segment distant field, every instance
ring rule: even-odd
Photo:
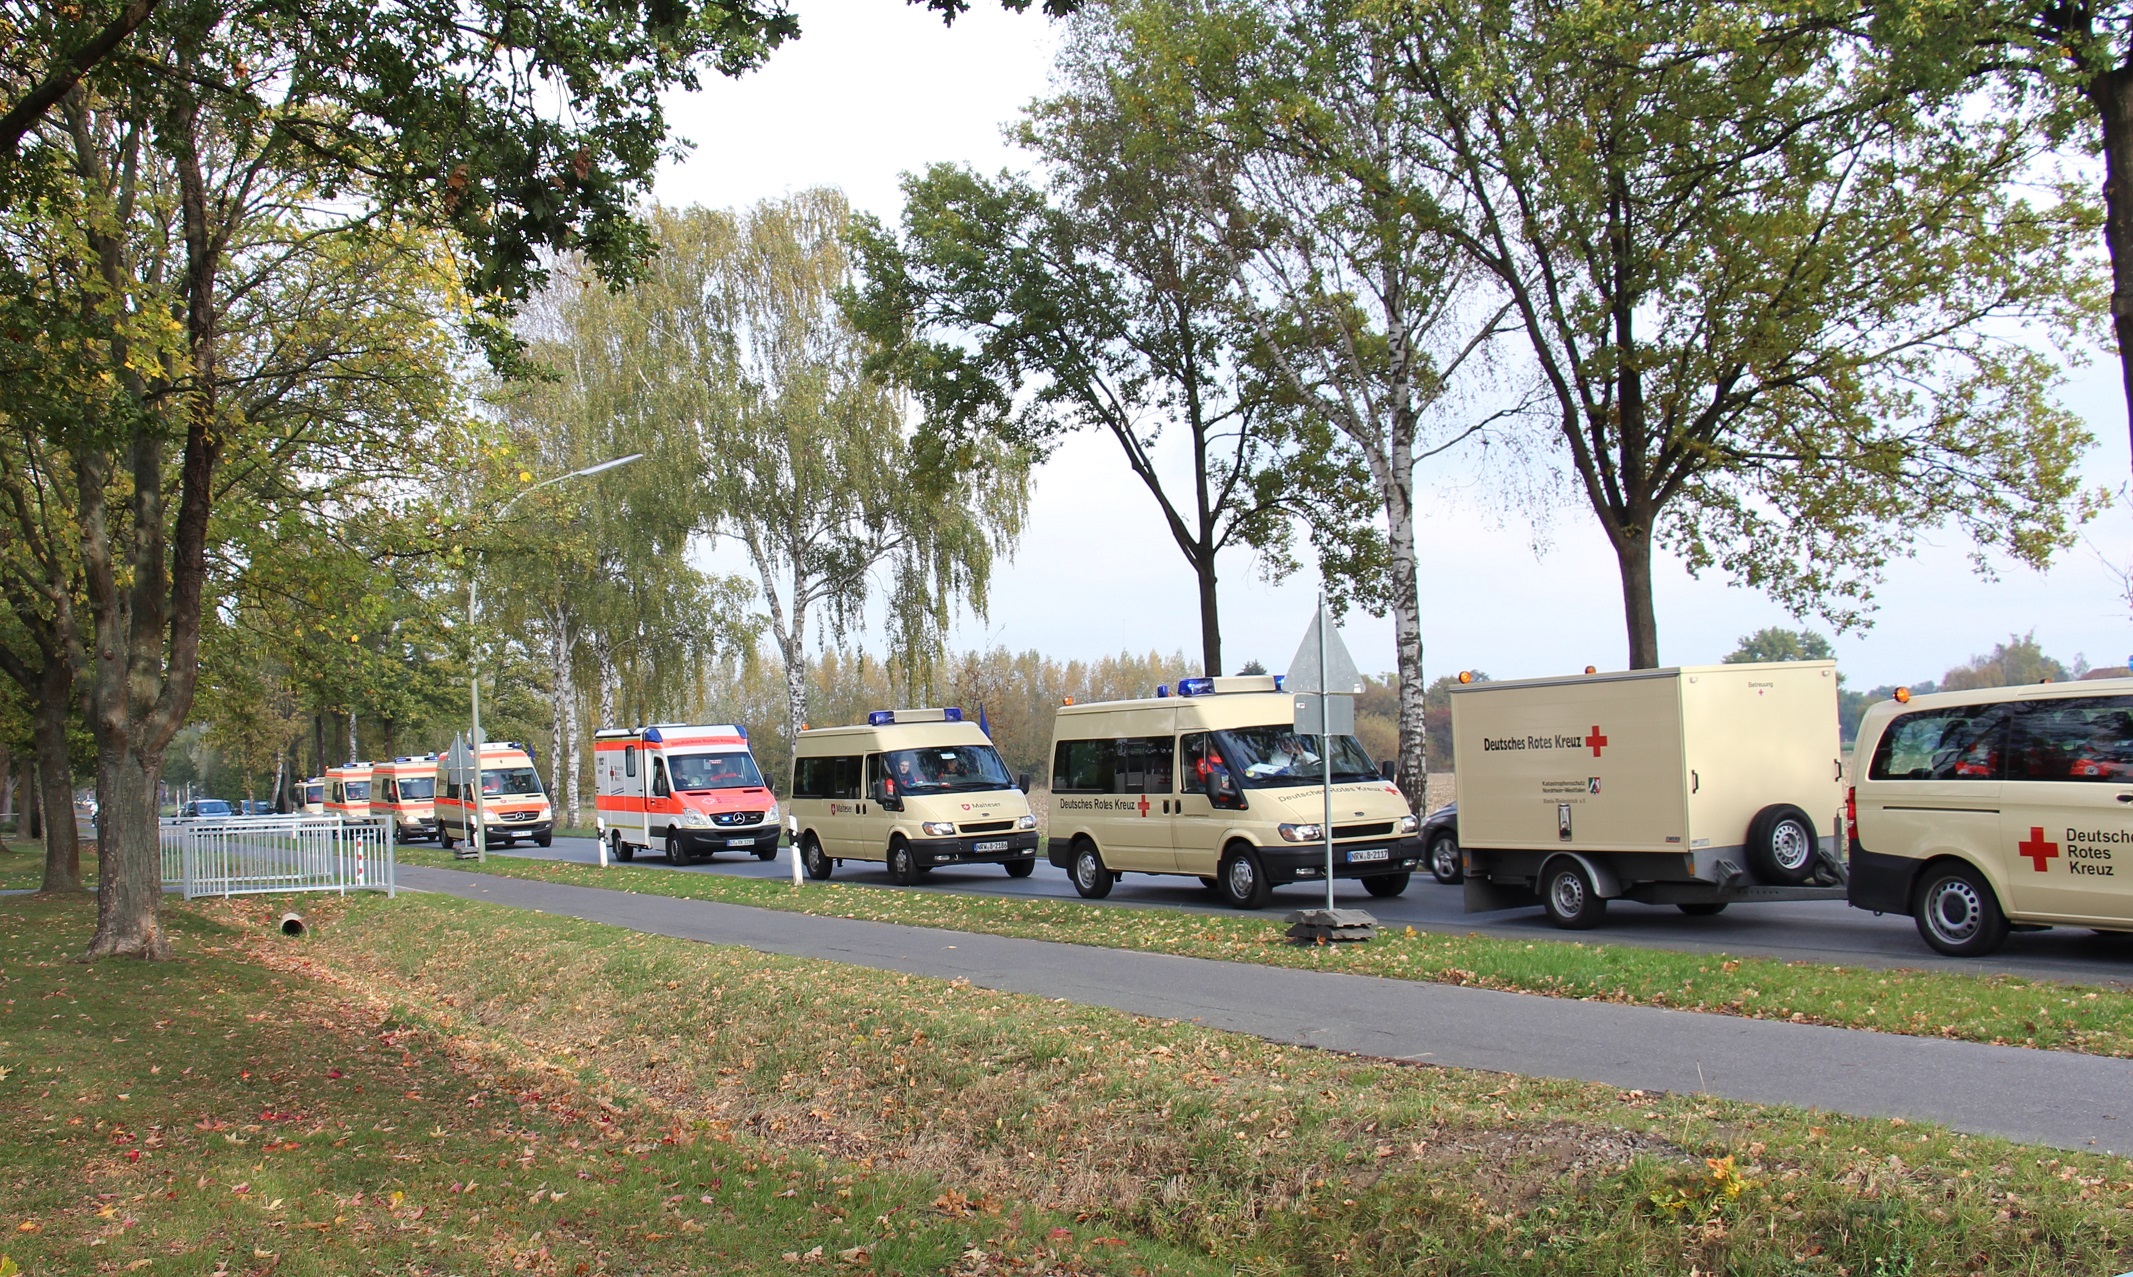
[[[1909,1034],[2133,1057],[2133,997],[2119,990],[1997,976],[1840,966],[1574,941],[1532,941],[1412,931],[1387,932],[1364,945],[1295,946],[1273,915],[1204,914],[1083,904],[1077,901],[959,894],[950,890],[898,891],[811,882],[797,892],[787,883],[714,874],[681,874],[632,865],[594,866],[511,858],[461,863],[433,850],[402,848],[402,862],[558,882],[870,920],[1237,961],[1346,972]]]

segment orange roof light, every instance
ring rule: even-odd
[[[1471,671],[1463,670],[1457,675],[1457,681],[1463,685],[1473,683],[1473,676]]]
[[[1066,696],[1062,698],[1062,705],[1070,706],[1074,704],[1074,698],[1070,696]]]
[[[1597,672],[1595,666],[1588,664],[1584,669],[1584,674],[1591,675]]]
[[[1912,695],[1910,691],[1907,687],[1897,687],[1893,694],[1895,700],[1899,703],[1908,703]]]

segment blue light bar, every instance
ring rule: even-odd
[[[869,713],[867,720],[869,726],[877,726],[893,725],[895,721],[893,710],[878,710]]]
[[[645,730],[643,738],[648,743],[660,743],[664,739],[656,726]]]
[[[1274,675],[1274,685],[1277,692],[1284,690],[1285,679],[1285,675]]]
[[[745,725],[735,724],[736,730],[741,738],[745,741],[748,737],[748,732]]]
[[[1214,681],[1210,676],[1179,679],[1177,691],[1178,695],[1187,697],[1213,694],[1214,690]]]
[[[943,710],[943,722],[963,722],[963,711],[958,707],[948,707]]]
[[[1158,684],[1155,694],[1157,698],[1168,698],[1171,694],[1168,684]]]

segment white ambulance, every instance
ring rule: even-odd
[[[988,736],[975,724],[964,722],[960,708],[874,710],[865,724],[799,732],[788,822],[808,876],[825,880],[845,860],[885,862],[892,880],[908,886],[939,865],[997,863],[1013,878],[1033,873],[1038,838],[1025,791],[1012,779]]]
[[[326,786],[324,777],[315,777],[301,782],[299,810],[302,814],[315,815],[324,814]]]
[[[553,814],[530,752],[518,742],[485,742],[479,752],[481,812],[487,846],[511,845],[524,838],[543,848],[551,845],[553,837]],[[450,784],[447,755],[439,755],[435,765],[433,806],[440,843],[448,850],[463,842],[471,843],[476,814],[475,786]]]
[[[595,733],[596,810],[600,833],[615,858],[629,862],[639,850],[661,849],[670,863],[680,865],[722,851],[750,852],[763,861],[776,856],[781,828],[779,806],[752,756],[745,728],[737,725],[692,725],[669,723],[630,729],[604,729]]]
[[[1947,955],[1972,957],[1996,949],[2010,930],[2073,926],[2113,932],[2133,931],[2133,679],[2121,678],[1931,694],[1877,703],[1863,717],[1855,751],[1860,773],[1850,794],[1850,902],[1861,909],[1912,915],[1926,944]]]
[[[1558,927],[1581,930],[1599,924],[1611,899],[1672,906],[1692,915],[1716,914],[1734,902],[1844,898],[1843,867],[1835,836],[1843,795],[1834,662],[1805,661],[1670,668],[1473,684],[1451,688],[1457,798],[1457,841],[1464,863],[1466,908],[1470,913],[1539,903]]]
[[[368,762],[351,762],[346,764],[327,767],[325,777],[324,814],[337,815],[346,821],[366,821],[370,815],[370,789],[372,764]]]
[[[373,765],[370,796],[371,817],[389,817],[393,820],[396,837],[402,842],[437,838],[438,830],[434,809],[436,759],[434,755],[400,756]]]
[[[1327,867],[1323,828],[1325,796],[1321,738],[1296,733],[1293,702],[1272,675],[1181,679],[1175,697],[1163,686],[1154,698],[1062,706],[1055,715],[1048,859],[1067,871],[1081,896],[1101,899],[1125,872],[1190,875],[1238,909],[1262,909],[1277,884],[1325,880]],[[1422,857],[1416,817],[1353,736],[1332,737],[1334,877],[1361,879],[1372,896],[1399,896]]]

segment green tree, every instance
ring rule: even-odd
[[[1834,650],[1826,637],[1810,629],[1791,630],[1779,627],[1766,627],[1740,639],[1735,650],[1723,658],[1723,663],[1748,663],[1835,659]]]
[[[1972,657],[1970,661],[1947,671],[1939,683],[1939,690],[1956,691],[2067,680],[2069,673],[2066,665],[2044,653],[2032,632],[2022,635],[2011,635],[2006,642],[1996,644],[1989,653]]]
[[[1388,87],[1434,138],[1428,176],[1397,193],[1427,210],[1506,297],[1547,397],[1553,431],[1618,558],[1632,667],[1659,662],[1651,555],[1665,543],[1694,570],[1718,567],[1798,612],[1817,611],[1842,627],[1862,623],[1885,564],[1925,530],[1951,521],[1980,546],[2037,565],[2065,542],[2082,511],[2074,465],[2090,436],[2050,395],[2058,377],[2052,351],[2009,338],[2010,331],[2073,337],[2098,292],[2085,245],[2095,223],[2089,205],[2068,191],[2032,201],[2043,145],[2019,110],[1993,111],[1842,24],[1798,20],[1783,8],[1692,0],[1626,7],[1585,0],[1492,0],[1478,6],[1346,11],[1284,10],[1301,40],[1314,23],[1374,22],[1387,36]]]
[[[1041,185],[1005,173],[996,180],[946,164],[906,178],[901,236],[864,217],[854,233],[865,283],[849,302],[854,321],[877,345],[876,369],[912,391],[925,410],[927,428],[944,439],[995,437],[1042,453],[1076,430],[1107,432],[1152,500],[1195,579],[1204,672],[1223,673],[1217,561],[1227,548],[1248,548],[1278,577],[1289,569],[1294,506],[1279,469],[1299,452],[1247,367],[1250,333],[1240,318],[1240,288],[1227,250],[1197,212],[1200,184],[1213,179],[1178,138],[1137,128],[1103,92],[1108,43],[1100,38],[1061,55],[1071,92],[1035,105],[1015,136],[1039,161]],[[1183,434],[1191,460],[1184,485],[1166,479],[1154,453],[1164,434]]]

